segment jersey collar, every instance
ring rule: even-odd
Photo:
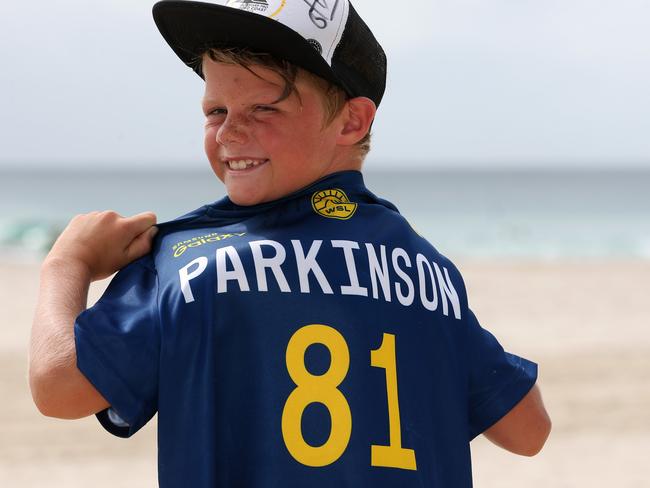
[[[365,186],[362,173],[355,170],[349,170],[338,172],[327,175],[308,186],[291,194],[276,200],[255,205],[249,206],[241,206],[234,203],[227,197],[205,207],[208,214],[217,217],[224,217],[247,216],[262,213],[268,210],[291,201],[307,196],[311,197],[314,192],[330,188],[335,188],[343,190],[352,198],[352,195],[361,197],[363,195],[368,196],[372,195]]]
[[[161,232],[159,236],[167,232],[172,232],[181,228],[199,227],[217,222],[221,225],[228,225],[256,215],[260,215],[272,209],[286,204],[292,201],[299,201],[305,197],[310,201],[313,194],[319,191],[329,189],[336,189],[344,191],[351,201],[358,203],[378,204],[397,212],[397,208],[390,202],[376,196],[366,188],[361,172],[353,170],[331,173],[306,187],[282,198],[273,201],[251,206],[241,206],[234,203],[227,196],[213,203],[205,205],[189,213],[170,221],[156,224]]]

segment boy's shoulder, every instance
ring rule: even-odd
[[[362,249],[368,245],[385,246],[387,252],[403,249],[412,253],[415,260],[419,253],[442,264],[455,274],[457,268],[428,239],[414,228],[408,218],[402,215],[397,206],[388,200],[379,196],[366,187],[362,173],[358,171],[344,171],[326,176],[299,191],[278,200],[249,207],[236,205],[226,197],[183,214],[172,220],[158,224],[159,232],[155,239],[159,247],[162,243],[166,255],[172,253],[176,257],[196,247],[196,252],[203,251],[205,245],[212,244],[223,245],[227,239],[229,245],[235,241],[300,239],[305,241],[318,240],[345,239],[357,242]]]
[[[276,235],[284,228],[290,228],[291,234],[303,232],[323,238],[333,234],[343,237],[362,237],[391,246],[409,243],[409,247],[425,249],[446,260],[430,242],[412,226],[408,218],[402,215],[394,203],[376,194],[366,187],[362,173],[358,171],[342,171],[319,179],[301,190],[274,201],[247,207],[234,204],[228,197],[200,206],[173,219],[157,224],[159,230],[156,240],[186,236],[190,233],[206,230],[231,232],[243,229],[258,230],[257,238],[265,238],[265,234]]]
[[[183,227],[204,217],[208,207],[207,203],[197,208],[172,219],[156,224],[156,226],[159,230],[159,232],[166,233]]]
[[[331,174],[317,180],[300,190],[273,201],[249,206],[236,205],[227,197],[201,206],[170,220],[156,224],[158,231],[157,239],[173,233],[203,227],[224,227],[257,218],[280,225],[298,217],[302,227],[314,226],[327,228],[327,224],[342,225],[342,221],[347,221],[355,227],[373,225],[380,219],[395,219],[402,222],[410,229],[410,225],[392,202],[377,195],[366,187],[360,171],[350,170]],[[374,212],[357,212],[361,208],[372,208]]]

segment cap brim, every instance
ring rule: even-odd
[[[271,54],[280,59],[286,60],[342,87],[352,95],[344,84],[338,79],[322,56],[299,34],[278,21],[253,13],[233,8],[201,2],[164,0],[154,4],[153,15],[156,24],[163,37],[182,61],[202,76],[200,65],[196,60],[209,48],[222,48],[238,47]]]

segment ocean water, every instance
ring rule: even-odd
[[[375,193],[393,202],[420,233],[431,241],[442,253],[454,258],[528,258],[549,260],[568,258],[635,258],[650,259],[650,171],[636,170],[579,171],[507,170],[475,171],[375,171],[363,172],[367,186]],[[50,168],[35,170],[0,170],[0,254],[5,257],[42,258],[70,219],[78,213],[109,209],[128,215],[150,210],[156,212],[160,221],[169,220],[222,197],[225,190],[209,169],[188,171],[127,170],[101,171],[56,170]]]

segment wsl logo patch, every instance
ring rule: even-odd
[[[227,0],[226,6],[259,14],[266,15],[272,18],[279,14],[286,4],[286,0]]]
[[[357,209],[358,205],[351,202],[345,193],[339,189],[329,189],[317,192],[312,197],[312,206],[315,212],[323,217],[342,220],[348,220],[353,216]]]

